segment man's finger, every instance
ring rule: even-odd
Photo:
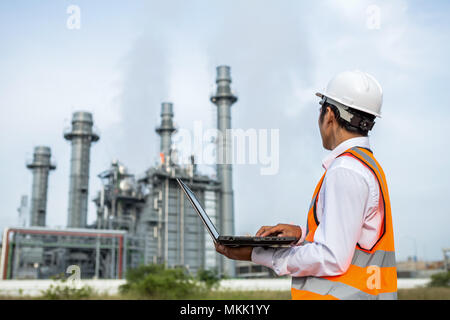
[[[225,253],[225,249],[224,251],[225,247],[224,246],[217,243],[216,242],[215,247],[217,252],[223,254]]]
[[[261,234],[262,237],[270,235],[282,231],[282,227],[280,226],[274,226],[269,229],[265,230],[266,231]]]
[[[264,226],[260,228],[255,235],[256,236],[261,236],[261,234],[265,232],[265,230],[272,228],[271,226]]]
[[[255,236],[259,236],[263,231],[264,233],[265,228],[267,227],[265,226],[261,227],[256,233]]]

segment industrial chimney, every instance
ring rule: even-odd
[[[18,219],[18,226],[21,227],[26,227],[30,226],[30,221],[31,213],[29,209],[28,211],[28,197],[27,195],[23,195],[21,196],[20,207],[17,209],[19,214]]]
[[[88,187],[89,183],[89,175],[90,151],[91,143],[99,140],[99,135],[92,130],[93,124],[92,113],[80,111],[73,114],[71,130],[64,133],[64,139],[71,141],[72,146],[71,155],[71,170],[70,177],[69,198],[68,221],[67,226],[77,228],[85,228],[87,224]]]
[[[47,199],[48,181],[49,171],[56,169],[55,165],[51,163],[51,148],[44,146],[38,146],[34,148],[33,160],[29,163],[27,163],[27,168],[32,170],[33,176],[31,203],[31,217],[30,226],[46,226],[46,211]]]
[[[161,125],[154,130],[159,134],[161,138],[160,151],[164,156],[164,160],[167,165],[171,165],[167,161],[170,161],[170,150],[172,142],[171,138],[172,134],[176,131],[176,129],[173,124],[173,104],[168,102],[163,102],[161,108]]]
[[[232,183],[231,146],[231,141],[228,129],[231,129],[231,105],[237,101],[237,97],[233,94],[230,87],[231,81],[230,70],[230,66],[217,66],[217,76],[216,80],[217,88],[216,94],[211,97],[211,101],[218,107],[217,118],[218,131],[222,134],[218,136],[217,145],[217,175],[221,185],[221,232],[225,235],[234,235],[234,205]],[[235,268],[234,261],[230,259],[225,259],[223,263],[224,268],[223,272],[231,277],[235,277]]]

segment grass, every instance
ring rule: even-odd
[[[398,289],[398,299],[401,300],[450,300],[450,287],[425,287],[424,288],[404,289]]]
[[[211,292],[201,295],[192,295],[186,298],[189,300],[290,300],[291,298],[290,291],[230,291],[219,291]],[[78,299],[83,300],[139,300],[160,299],[162,298],[156,296],[152,297],[141,295],[131,294],[101,295],[93,293],[90,297],[83,297]],[[45,300],[50,299],[45,296],[34,297],[28,296],[14,296],[0,295],[0,300]],[[60,300],[67,299],[67,297],[61,297]],[[77,300],[77,298],[69,298],[69,300]]]
[[[189,296],[189,300],[291,300],[290,291],[234,291],[228,290],[226,291],[212,291],[202,295],[195,295]],[[439,287],[433,288],[423,287],[425,288],[403,289],[398,290],[398,300],[450,300],[450,288],[441,288]],[[129,294],[105,295],[99,295],[94,293],[90,296],[81,298],[81,299],[98,300],[126,300],[149,299],[148,297]],[[39,300],[44,298],[42,297],[31,297],[23,296],[19,297],[7,296],[0,296],[0,300]]]
[[[290,291],[234,291],[228,290],[226,291],[213,291],[201,296],[192,296],[188,299],[197,300],[291,300],[291,295]],[[404,289],[398,289],[398,300],[450,300],[450,288],[438,287],[434,288],[422,287],[424,288]],[[139,297],[127,296],[118,297],[116,296],[117,299],[140,299]]]
[[[290,291],[267,291],[263,290],[259,291],[243,291],[225,290],[223,291],[210,291],[205,293],[201,293],[193,294],[188,297],[184,298],[190,300],[291,300],[291,295]],[[111,298],[116,299],[153,299],[146,296],[142,296],[130,294],[124,294],[116,296],[111,296]],[[159,299],[156,296],[155,299]]]

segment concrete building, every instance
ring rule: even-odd
[[[269,268],[254,263],[250,261],[236,261],[236,277],[241,278],[249,279],[260,278],[273,278],[278,277],[274,271]]]

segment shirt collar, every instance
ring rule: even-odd
[[[354,138],[348,139],[341,143],[326,156],[322,161],[322,165],[325,170],[327,170],[336,157],[343,153],[344,152],[349,149],[357,146],[360,147],[369,148],[370,150],[369,138],[367,137],[358,137]]]

